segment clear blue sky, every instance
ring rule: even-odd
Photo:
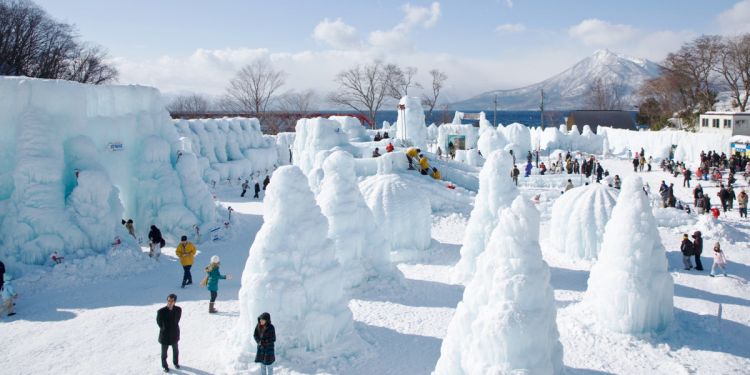
[[[269,58],[289,73],[288,89],[314,88],[325,91],[337,69],[376,58],[417,66],[423,73],[434,67],[447,71],[453,79],[455,95],[467,95],[476,90],[507,88],[535,82],[563,70],[601,47],[633,56],[658,60],[687,40],[704,33],[729,33],[749,30],[750,0],[633,0],[629,1],[553,0],[399,1],[384,0],[366,1],[265,1],[131,0],[127,1],[35,0],[54,17],[75,24],[83,38],[106,46],[122,69],[122,83],[152,84],[166,91],[196,91],[219,93],[233,71],[254,58]],[[328,23],[315,32],[327,17]]]

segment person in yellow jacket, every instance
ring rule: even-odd
[[[409,165],[409,169],[414,169],[413,166],[413,159],[417,157],[420,153],[421,151],[419,148],[411,147],[406,150],[406,155]]]
[[[192,278],[191,271],[190,271],[193,264],[196,253],[196,249],[194,245],[187,240],[187,236],[182,235],[180,243],[177,247],[175,251],[176,255],[180,260],[181,265],[183,266],[184,272],[181,288],[183,288],[187,285],[191,285],[193,283]]]
[[[436,180],[441,180],[441,175],[438,169],[434,167],[432,169],[431,177]]]
[[[419,157],[420,172],[424,175],[427,175],[430,169],[430,167],[428,159],[422,154],[420,154]]]

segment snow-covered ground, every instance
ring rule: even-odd
[[[19,297],[16,316],[0,318],[0,361],[3,374],[152,374],[161,373],[155,316],[170,292],[178,295],[177,304],[182,307],[180,353],[182,370],[171,370],[179,374],[223,374],[227,368],[225,353],[240,313],[238,298],[241,277],[251,244],[262,223],[263,202],[239,197],[239,186],[218,185],[216,193],[223,206],[232,206],[239,218],[229,238],[200,244],[193,271],[196,284],[180,290],[182,270],[169,243],[160,262],[135,258],[125,261],[95,264],[93,269],[70,267],[61,272],[23,277],[15,282]],[[596,323],[595,312],[582,303],[592,262],[571,259],[552,244],[559,239],[550,237],[550,210],[566,179],[558,176],[532,177],[538,181],[520,179],[520,194],[526,198],[542,193],[538,207],[541,212],[540,244],[544,260],[548,263],[557,311],[557,323],[564,354],[565,372],[572,374],[617,373],[642,374],[747,374],[750,367],[750,238],[750,221],[740,220],[737,211],[721,216],[718,224],[668,210],[654,210],[674,283],[674,321],[663,333],[635,336],[607,332]],[[402,286],[383,284],[354,290],[349,306],[354,316],[354,327],[368,349],[360,355],[329,362],[330,368],[291,363],[279,356],[275,365],[275,374],[319,373],[342,374],[430,374],[438,361],[442,342],[458,302],[462,300],[464,286],[452,283],[451,270],[460,258],[459,251],[472,207],[432,215],[432,243],[419,259],[397,265],[406,278]],[[704,231],[704,272],[683,271],[679,248],[681,235],[697,230]],[[218,314],[208,315],[208,292],[197,285],[212,254],[221,256],[221,272],[234,277],[219,283]],[[639,173],[655,195],[661,181],[674,182],[676,198],[692,203],[692,189],[682,187],[682,181],[655,168],[651,173]],[[729,277],[707,277],[712,263],[710,249],[718,238],[727,255]],[[634,173],[629,160],[606,159],[602,165],[612,173],[626,178]],[[719,188],[710,183],[703,183],[704,191],[714,197]],[[276,327],[277,336],[289,334],[282,325]],[[748,186],[741,178],[736,192]],[[581,183],[577,175],[572,182]]]

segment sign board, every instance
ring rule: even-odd
[[[463,115],[463,119],[470,120],[479,120],[480,118],[480,114],[478,113],[464,113]]]
[[[123,151],[124,149],[122,142],[110,142],[107,146],[109,150],[110,151],[114,152],[117,151]]]
[[[216,241],[220,240],[221,227],[218,227],[218,226],[211,229],[210,230],[210,236],[212,240],[212,241]]]

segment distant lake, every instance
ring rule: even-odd
[[[497,111],[497,123],[507,125],[516,122],[532,127],[541,125],[540,111]],[[569,111],[544,111],[544,123],[546,127],[552,125],[557,126],[564,123]],[[426,123],[430,124],[434,122],[438,125],[442,123],[450,123],[454,116],[455,110],[440,111],[435,110],[432,114],[431,118],[426,118]],[[386,111],[378,111],[376,118],[376,128],[382,127],[383,120],[393,124],[397,119],[397,111],[392,110]],[[493,115],[493,111],[485,111],[486,118],[490,123],[495,124]],[[321,113],[356,113],[352,111],[321,111]],[[479,111],[460,111],[469,114],[479,113]],[[477,120],[464,120],[463,123],[468,123],[477,122]]]

